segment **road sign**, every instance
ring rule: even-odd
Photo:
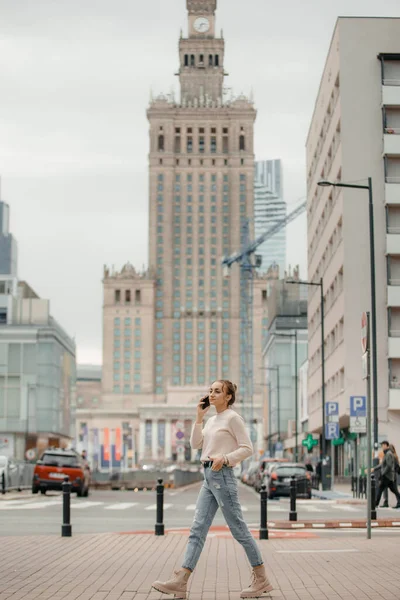
[[[339,403],[337,402],[327,402],[325,405],[325,414],[327,418],[330,422],[335,422],[335,423],[339,422]]]
[[[176,434],[176,438],[179,440],[182,440],[185,436],[185,435],[182,431],[178,431]]]
[[[367,405],[366,396],[350,396],[350,417],[366,417]]]
[[[363,311],[361,321],[361,343],[363,355],[368,349],[368,320],[367,313]]]
[[[367,433],[367,404],[365,396],[352,396],[350,399],[350,431],[353,433]]]
[[[34,460],[36,456],[36,453],[34,449],[30,449],[26,451],[25,455],[28,461],[29,460]]]
[[[310,453],[313,449],[313,447],[318,445],[318,440],[314,439],[312,434],[308,434],[307,438],[302,441],[302,445],[307,448],[307,449]]]
[[[332,440],[336,439],[340,437],[339,427],[339,423],[330,422],[325,424],[325,438],[328,440]]]

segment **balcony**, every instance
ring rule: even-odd
[[[389,155],[400,155],[400,129],[396,128],[397,129],[391,128],[386,128],[384,135],[384,154]]]
[[[384,81],[384,85],[382,89],[382,101],[383,105],[388,106],[400,106],[400,80],[392,80],[386,79]]]
[[[387,289],[387,303],[388,307],[400,307],[400,280],[395,280],[391,279],[390,284]]]
[[[386,239],[386,253],[389,255],[400,255],[400,227],[388,227]]]
[[[398,178],[398,182],[392,182],[394,183],[387,182],[385,185],[385,203],[388,205],[400,205],[400,178]]]
[[[400,383],[398,382],[391,382],[390,384],[389,395],[389,404],[388,409],[391,410],[400,410]]]

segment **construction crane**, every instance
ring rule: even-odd
[[[257,436],[254,428],[253,409],[254,377],[253,317],[254,269],[261,267],[261,257],[257,256],[253,257],[258,247],[294,220],[306,210],[306,202],[302,204],[258,237],[251,243],[250,238],[250,223],[248,219],[243,222],[242,229],[242,250],[222,259],[222,264],[227,271],[234,263],[239,263],[240,267],[240,365],[241,396],[243,416],[249,427],[252,442],[255,443]],[[247,406],[245,411],[245,402]]]

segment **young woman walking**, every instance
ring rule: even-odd
[[[210,405],[215,407],[217,414],[211,417],[203,428],[203,419],[210,409],[205,397],[197,405],[197,418],[192,430],[190,443],[193,449],[202,449],[201,460],[204,467],[204,482],[201,488],[197,502],[194,519],[191,529],[181,570],[176,571],[170,580],[165,582],[155,581],[152,587],[161,592],[183,599],[187,597],[187,585],[190,575],[194,570],[201,554],[208,532],[218,508],[221,508],[226,521],[234,538],[243,546],[253,570],[251,585],[241,592],[240,598],[260,598],[264,593],[272,591],[272,587],[266,575],[261,553],[244,520],[238,496],[237,481],[232,468],[253,454],[253,448],[242,418],[231,407],[235,401],[236,386],[231,381],[222,380],[214,382],[210,388],[209,399]]]

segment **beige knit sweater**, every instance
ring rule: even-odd
[[[244,421],[241,416],[229,407],[228,409],[209,418],[204,427],[203,424],[195,424],[192,430],[190,442],[193,449],[202,449],[201,459],[202,463],[217,455],[226,455],[231,466],[235,466],[250,456],[254,453],[252,443],[246,429]]]

